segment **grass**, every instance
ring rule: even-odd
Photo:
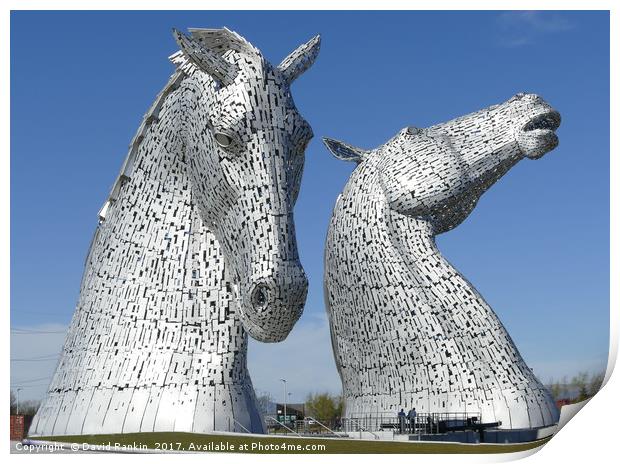
[[[104,446],[110,444],[117,449],[127,446],[140,447],[146,446],[150,449],[162,449],[174,451],[201,451],[276,454],[288,453],[297,454],[345,454],[350,453],[371,454],[375,453],[406,454],[464,454],[512,453],[536,448],[546,443],[551,437],[529,443],[511,444],[458,444],[437,442],[433,443],[353,440],[349,439],[327,439],[262,436],[249,436],[183,433],[175,432],[159,432],[155,433],[132,433],[124,434],[39,437],[33,439]],[[323,445],[324,449],[317,449],[315,445]]]

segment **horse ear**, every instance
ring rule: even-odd
[[[362,162],[364,158],[368,152],[367,151],[344,143],[330,138],[323,137],[323,141],[326,146],[333,155],[337,158],[341,160],[348,161],[353,161],[358,163]]]
[[[224,86],[231,84],[234,81],[237,71],[233,64],[229,63],[216,53],[204,47],[197,41],[187,36],[173,28],[173,34],[176,41],[183,53],[196,67],[212,76]]]
[[[278,66],[278,68],[283,75],[285,79],[289,84],[306,71],[313,64],[317,57],[320,49],[320,35],[317,35],[301,46],[300,46],[286,57]]]
[[[255,54],[259,53],[248,41],[235,32],[225,27],[218,29],[194,28],[188,28],[192,38],[200,43],[204,47],[221,56],[228,50],[232,50],[249,55]]]

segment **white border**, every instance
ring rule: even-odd
[[[152,0],[148,2],[133,0],[95,0],[88,2],[69,0],[52,2],[40,0],[5,0],[2,4],[2,14],[0,48],[3,76],[0,94],[0,103],[4,116],[0,131],[2,146],[0,194],[6,200],[0,204],[0,215],[4,219],[0,249],[1,294],[4,298],[4,308],[9,308],[10,271],[9,266],[10,246],[9,237],[10,173],[10,10],[205,10],[257,9],[278,10],[320,9],[325,10],[348,9],[390,10],[401,9],[440,10],[460,10],[464,8],[482,10],[536,9],[540,10],[563,9],[611,10],[611,83],[617,80],[617,45],[620,41],[616,12],[612,1],[591,0],[587,1],[533,0],[495,2],[486,0],[421,2],[385,0],[366,5],[355,2],[318,0],[292,3],[280,0],[264,0],[260,2],[229,0],[215,4],[201,0]],[[618,375],[610,378],[617,359],[618,337],[618,310],[610,314],[610,347],[606,383],[602,391],[590,401],[591,405],[585,408],[538,453],[532,451],[505,455],[389,455],[390,462],[409,462],[422,459],[426,462],[498,462],[530,456],[528,462],[570,461],[589,462],[607,462],[606,458],[615,454],[615,445],[618,440],[613,417],[613,407],[620,397]],[[618,215],[613,206],[617,204],[619,190],[612,180],[618,179],[618,161],[610,155],[611,196],[610,269],[611,308],[619,308],[618,289],[620,278],[617,261],[618,247],[613,238],[619,236]],[[271,455],[244,455],[243,460],[257,462],[315,462],[317,455]],[[616,153],[617,113],[617,92],[611,84],[611,153]],[[9,396],[9,355],[10,337],[6,336],[2,345],[4,367],[2,374],[4,399]],[[376,458],[372,455],[318,455],[322,462],[364,461]],[[183,459],[213,459],[223,463],[239,461],[239,455],[221,453],[216,455],[183,455]],[[61,460],[83,459],[83,455],[51,455],[44,458],[54,462]],[[5,331],[10,331],[9,310],[2,311],[2,323]],[[148,455],[149,461],[170,460],[170,455]],[[143,457],[119,455],[114,459],[134,461]],[[4,437],[8,436],[9,420],[2,420]],[[109,455],[92,455],[91,459],[109,459]],[[21,455],[27,462],[36,455]]]

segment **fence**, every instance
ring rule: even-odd
[[[283,423],[270,416],[265,416],[266,429],[268,434],[285,434],[306,435],[329,436],[341,436],[341,421],[324,419],[318,420],[314,418],[310,417],[300,420],[287,421]]]
[[[392,431],[397,434],[431,434],[444,433],[448,431],[470,429],[480,426],[480,413],[473,412],[463,413],[456,412],[450,413],[418,413],[413,421],[399,417],[393,411],[383,413],[371,413],[353,417],[329,420],[325,419],[317,420],[308,416],[303,420],[288,421],[284,424],[270,418],[266,419],[267,433],[272,434],[327,435],[334,436],[357,432],[367,432]]]
[[[480,423],[480,413],[463,413],[459,412],[443,413],[418,413],[412,422],[406,417],[400,417],[393,413],[374,413],[347,418],[342,418],[342,430],[345,432],[356,432],[360,430],[371,431],[381,431],[392,430],[396,433],[416,434],[421,433],[430,434],[443,433],[450,430],[456,430],[474,427]]]

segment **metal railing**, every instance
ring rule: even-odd
[[[253,433],[245,427],[245,426],[235,419],[230,417],[228,417],[228,423],[227,430],[221,430],[219,431],[233,432],[237,432],[237,427],[235,426],[239,426],[242,429],[247,433]]]
[[[374,439],[379,439],[380,437],[372,431],[367,429],[358,422],[357,423],[357,428],[359,432],[360,436],[360,440],[362,437],[362,431],[365,431],[371,434],[376,438]],[[355,424],[356,420],[355,418],[350,418],[348,419],[343,419],[343,421],[347,421],[350,425],[351,423]],[[348,429],[344,428],[345,432]]]
[[[265,419],[265,421],[271,420],[292,433],[300,437],[301,437],[301,435],[284,424],[276,419],[270,416],[266,416]]]
[[[334,430],[340,428],[338,422],[334,421],[324,420],[320,421],[312,417],[307,417],[302,420],[290,420],[285,423],[278,420],[272,416],[265,416],[265,421],[267,430],[267,434],[278,434],[282,433],[286,434],[289,432],[307,436],[318,435],[343,436],[345,435]]]
[[[238,425],[247,433],[251,433],[245,426],[235,419],[233,417],[233,421]]]
[[[325,429],[331,433],[336,436],[346,436],[346,434],[342,433],[335,432],[335,431],[328,427],[318,420],[312,417],[308,416],[306,416],[304,420],[305,423],[308,423],[308,421],[312,421],[315,422]]]
[[[480,423],[480,413],[471,412],[465,413],[456,412],[452,413],[417,413],[415,420],[410,420],[406,417],[400,417],[393,413],[371,413],[359,416],[351,417],[342,419],[342,430],[345,432],[356,432],[362,428],[367,431],[386,431],[391,430],[398,434],[433,434],[442,433],[446,431],[474,427]]]
[[[377,432],[392,432],[396,434],[422,435],[437,434],[460,430],[474,430],[493,424],[481,424],[481,416],[479,412],[425,413],[418,413],[413,420],[398,416],[393,412],[376,412],[347,418],[328,420],[320,420],[309,416],[302,420],[294,420],[281,422],[272,416],[265,416],[266,425],[268,434],[292,433],[298,436],[306,436],[319,435],[337,437],[343,437],[353,433],[359,433],[361,439],[364,431],[370,434],[377,440],[381,437]]]

